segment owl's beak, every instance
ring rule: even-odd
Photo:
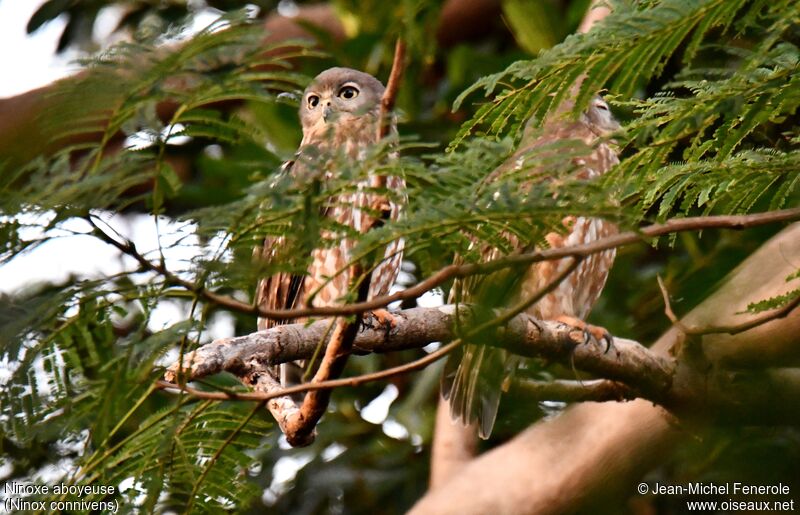
[[[323,120],[327,123],[333,115],[333,111],[332,106],[328,105],[324,107],[323,114]]]

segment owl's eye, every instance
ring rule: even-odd
[[[599,102],[595,104],[595,107],[601,110],[608,111],[609,109],[608,105],[604,102]]]
[[[359,93],[359,91],[356,87],[347,85],[341,88],[338,93],[338,97],[349,100],[353,99],[357,97]]]
[[[320,100],[319,96],[315,95],[310,95],[307,99],[308,109],[313,109],[319,104]]]

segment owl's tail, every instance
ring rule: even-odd
[[[479,436],[484,439],[489,438],[496,419],[504,380],[512,368],[509,353],[501,349],[482,345],[468,344],[449,357],[441,381],[441,391],[444,398],[449,401],[451,417],[467,425],[477,422]]]

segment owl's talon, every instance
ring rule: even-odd
[[[567,315],[563,315],[556,317],[556,320],[579,329],[583,331],[585,337],[583,343],[587,344],[593,339],[599,343],[605,345],[604,354],[608,353],[613,347],[613,337],[604,327],[592,325],[585,322],[577,318]]]
[[[388,335],[391,331],[391,330],[397,327],[397,318],[388,311],[384,309],[379,309],[368,312],[367,315],[363,318],[362,322],[365,327],[372,329],[377,327],[371,323],[373,319],[377,322],[377,326],[383,328]]]
[[[391,329],[397,328],[397,320],[395,316],[391,314],[388,310],[382,309],[378,309],[371,312],[372,316],[383,326],[387,326]]]
[[[605,343],[605,347],[604,354],[607,354],[613,347],[613,337],[608,331],[603,328],[598,328],[603,330],[603,334],[598,341],[601,343]]]

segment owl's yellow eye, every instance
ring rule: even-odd
[[[308,109],[313,109],[319,104],[320,100],[319,96],[315,95],[309,95],[307,99]]]
[[[338,93],[338,97],[350,100],[355,98],[359,95],[359,90],[355,87],[347,85],[341,88]]]

